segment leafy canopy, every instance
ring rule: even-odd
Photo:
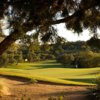
[[[83,32],[81,31],[85,28],[87,28],[93,31],[94,32],[96,32],[97,28],[100,28],[100,0],[0,0],[0,19],[4,18],[6,15],[8,23],[7,28],[10,29],[9,42],[5,42],[7,39],[2,43],[0,44],[0,49],[1,47],[1,46],[7,44],[6,47],[7,48],[13,42],[20,37],[21,37],[27,32],[34,29],[36,30],[36,34],[42,33],[42,35],[40,36],[45,37],[42,39],[47,40],[51,35],[55,35],[56,34],[56,30],[54,29],[53,25],[61,23],[65,23],[67,29],[73,30],[78,33]],[[3,52],[6,49],[2,49]]]
[[[73,29],[78,32],[81,32],[83,28],[89,28],[93,30],[94,30],[98,27],[100,27],[100,0],[0,0],[0,17],[2,18],[4,15],[9,17],[9,20],[10,26],[8,27],[13,26],[14,29],[18,29],[21,31],[22,29],[26,32],[32,29],[37,29],[43,32],[49,31],[47,30],[52,30],[52,28],[50,28],[52,25],[62,23],[66,23],[66,27],[69,29]],[[59,12],[59,16],[57,16],[58,14]]]

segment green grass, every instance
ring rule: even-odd
[[[52,83],[62,84],[79,85],[94,85],[94,79],[100,75],[100,68],[88,68],[80,69],[72,68],[68,68],[68,66],[64,66],[60,64],[55,62],[56,61],[41,61],[43,62],[31,63],[21,63],[17,65],[6,66],[6,68],[0,68],[0,74],[5,75],[15,76],[22,77],[30,79],[35,79],[39,81],[51,82]]]

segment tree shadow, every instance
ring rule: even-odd
[[[100,73],[100,69],[99,71],[97,71],[85,74],[80,74],[83,75],[96,75]]]
[[[71,90],[71,91],[69,90],[68,91],[66,90],[66,91],[56,91],[57,92],[45,93],[45,94],[40,94],[40,96],[45,96],[45,97],[55,97],[56,96],[56,97],[63,96],[63,97],[71,97],[72,98],[72,95],[73,97],[76,95],[78,96],[79,94],[83,94],[85,96],[86,95],[86,90],[74,90],[74,91]],[[64,100],[66,100],[65,98]],[[74,100],[74,97],[73,100]],[[69,100],[69,99],[68,100]],[[71,100],[72,100],[72,99]]]
[[[59,64],[55,65],[57,64],[53,65],[52,63],[52,65],[48,64],[42,64],[40,65],[29,65],[29,68],[26,68],[27,70],[38,69],[52,68],[65,68],[65,66]],[[69,66],[69,68],[70,68],[70,67]]]
[[[95,84],[95,78],[83,78],[85,79],[79,78],[75,79],[71,79],[67,78],[69,79],[63,79],[66,80],[78,82],[91,83]]]

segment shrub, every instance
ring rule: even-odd
[[[90,57],[92,58],[88,57],[84,57],[86,58],[80,58],[78,62],[78,67],[81,68],[85,68],[98,67],[100,66],[99,63],[100,65],[100,57]]]
[[[79,58],[77,62],[78,68],[89,68],[93,67],[92,61],[93,62],[92,58],[87,58],[89,57],[85,58]]]
[[[14,58],[18,64],[18,62],[23,62],[24,60],[22,54],[23,53],[18,53],[14,55]]]
[[[57,62],[62,63],[64,65],[74,65],[76,67],[77,66],[79,68],[89,68],[96,67],[100,67],[100,54],[98,53],[94,53],[91,51],[83,51],[85,52],[82,51],[80,52],[77,54],[78,53],[70,54],[63,54],[59,56],[56,58]]]
[[[100,56],[97,55],[97,54],[90,51],[86,52],[80,52],[76,57],[76,61],[79,69],[80,68],[85,68],[98,67],[100,66]]]
[[[72,64],[72,63],[74,60],[74,56],[71,54],[64,54],[57,57],[57,62],[59,62],[63,64],[64,65],[68,64]]]
[[[0,64],[1,66],[4,65],[8,64],[9,60],[9,59],[6,53],[4,53],[0,58]]]
[[[93,60],[93,66],[95,66],[100,67],[100,56],[96,56],[98,57],[94,57]]]
[[[36,54],[38,55],[34,54],[33,57],[33,62],[38,61],[40,61],[40,55]]]

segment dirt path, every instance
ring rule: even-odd
[[[85,95],[86,90],[87,92],[87,87],[85,86],[72,86],[56,85],[52,85],[44,83],[40,83],[32,84],[27,83],[25,80],[18,80],[9,78],[5,78],[5,80],[7,83],[10,89],[11,93],[11,95],[7,96],[0,97],[0,100],[48,100],[49,97],[53,97],[64,96],[64,100],[86,100]]]

